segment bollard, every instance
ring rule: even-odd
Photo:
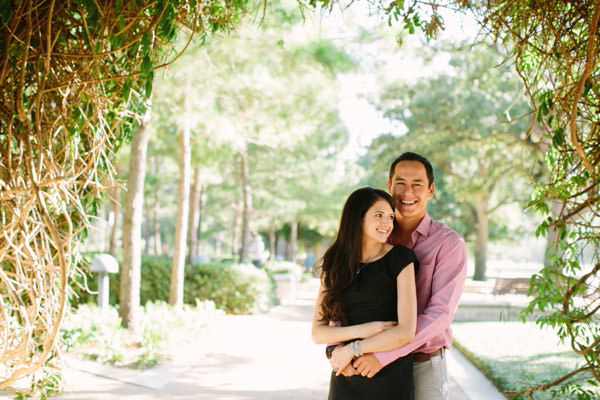
[[[118,272],[119,268],[117,260],[111,254],[97,254],[92,261],[91,272],[94,272],[98,274],[98,292],[97,305],[103,310],[108,308],[109,298],[109,279],[108,274]]]

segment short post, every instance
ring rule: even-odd
[[[91,272],[94,272],[98,274],[98,292],[97,305],[103,310],[108,309],[109,299],[109,279],[108,274],[118,272],[119,268],[117,260],[111,254],[97,254],[92,261]]]

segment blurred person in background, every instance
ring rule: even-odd
[[[251,240],[248,249],[248,255],[255,267],[260,268],[262,267],[263,259],[264,261],[265,246],[264,242],[261,236],[257,233],[252,233]]]

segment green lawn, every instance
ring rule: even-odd
[[[541,329],[532,322],[525,323],[517,322],[455,322],[452,327],[456,347],[460,350],[485,374],[496,384],[501,391],[518,391],[539,384],[547,383],[563,375],[568,372],[581,362],[579,357],[572,352],[567,344],[561,344],[553,331],[548,328]],[[549,390],[545,392],[536,392],[532,398],[537,400],[556,399],[578,399],[577,395],[571,395],[562,393],[553,395]],[[584,387],[594,392],[596,396],[600,399],[600,389],[586,383],[584,378]]]

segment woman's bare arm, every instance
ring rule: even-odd
[[[416,296],[414,265],[411,263],[400,272],[397,277],[397,303],[398,323],[394,326],[361,340],[358,345],[358,350],[363,353],[367,353],[390,350],[398,347],[413,340],[415,334],[417,317]],[[354,353],[350,344],[334,352],[331,363],[341,370],[353,359]]]
[[[382,321],[375,321],[357,325],[347,326],[330,326],[328,321],[322,319],[320,308],[323,297],[323,288],[321,284],[314,308],[311,335],[314,342],[318,344],[335,343],[355,339],[360,339],[369,337],[383,331],[391,326],[397,324],[393,321],[384,322]]]

